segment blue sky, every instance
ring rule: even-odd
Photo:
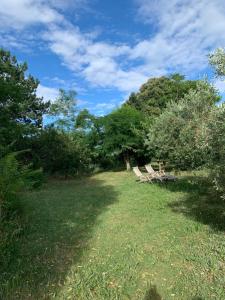
[[[225,46],[225,0],[219,0],[89,0],[1,0],[0,11],[0,46],[9,50],[16,55],[19,61],[27,61],[29,66],[29,72],[40,80],[38,95],[43,96],[45,100],[53,101],[57,96],[58,88],[73,89],[77,91],[78,106],[88,108],[91,112],[100,115],[105,114],[121,104],[132,91],[136,91],[149,77],[165,75],[174,72],[179,72],[192,79],[201,77],[205,74],[210,73],[207,61],[207,54],[216,48]],[[225,86],[220,80],[212,79],[218,89],[222,92]]]

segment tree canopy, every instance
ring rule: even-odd
[[[225,50],[223,48],[219,48],[215,50],[214,53],[210,54],[209,57],[209,62],[213,67],[215,70],[217,76],[225,76]]]
[[[68,131],[74,129],[76,120],[77,104],[76,96],[76,92],[72,90],[66,91],[62,89],[59,89],[59,95],[57,99],[51,104],[49,114],[55,117],[56,117],[56,119],[54,123],[54,126],[62,130],[66,130]]]
[[[16,57],[11,55],[10,52],[0,49],[0,125],[0,142],[1,146],[10,144],[10,143],[19,141],[22,137],[31,135],[32,134],[42,127],[42,119],[43,115],[47,110],[49,106],[49,103],[44,103],[42,98],[37,97],[36,92],[39,82],[39,81],[32,76],[26,74],[27,68],[27,63],[18,63]]]
[[[150,127],[146,143],[150,149],[154,149],[154,154],[158,159],[169,160],[177,167],[183,169],[187,168],[192,169],[201,166],[206,162],[209,151],[208,144],[208,133],[207,122],[215,103],[219,100],[216,90],[211,85],[206,82],[199,82],[195,90],[190,90],[180,102],[172,102],[164,112],[156,119],[154,124]]]
[[[142,138],[138,132],[138,131],[142,126],[142,122],[144,119],[142,114],[134,108],[128,105],[122,107],[112,112],[112,113],[105,117],[104,122],[104,132],[103,147],[106,153],[113,156],[120,157],[122,156],[126,164],[126,167],[129,171],[130,167],[130,160],[132,156],[139,151],[143,150],[143,143]]]
[[[126,103],[147,115],[153,117],[158,117],[171,101],[178,102],[183,98],[185,94],[191,90],[196,88],[197,80],[185,80],[185,77],[179,74],[174,74],[167,77],[163,76],[158,78],[153,78],[149,79],[146,83],[142,85],[137,93],[132,93]]]

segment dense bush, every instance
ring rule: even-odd
[[[52,174],[56,174],[65,176],[72,175],[76,175],[79,173],[86,173],[90,171],[91,165],[91,154],[85,141],[81,133],[77,132],[69,132],[59,131],[54,128],[45,128],[39,136],[34,142],[32,146],[33,151],[32,152],[35,159],[37,165],[42,166],[45,173]]]

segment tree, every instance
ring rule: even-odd
[[[76,129],[83,132],[84,133],[91,148],[96,147],[100,144],[102,144],[103,132],[103,117],[99,117],[91,114],[87,109],[83,109],[85,110],[81,110],[77,116],[75,125]]]
[[[59,90],[59,95],[55,102],[51,104],[49,114],[55,117],[56,119],[54,123],[55,127],[62,130],[66,130],[68,131],[74,129],[76,118],[77,107],[76,109],[77,103],[76,96],[76,92],[72,90],[66,91],[62,89]]]
[[[154,149],[155,155],[158,159],[170,160],[179,169],[195,168],[203,165],[208,160],[209,148],[208,142],[209,136],[209,132],[207,124],[212,110],[215,104],[220,98],[213,87],[206,82],[199,82],[195,90],[190,90],[179,103],[172,102],[164,112],[156,119],[154,124],[150,127],[146,143],[148,146],[149,150]]]
[[[110,114],[104,118],[104,131],[103,148],[106,154],[118,158],[122,157],[126,165],[126,169],[129,170],[131,169],[130,163],[131,157],[135,155],[139,151],[143,151],[143,144],[142,137],[138,133],[138,131],[142,126],[143,117],[141,113],[131,106],[126,105],[114,111]]]
[[[225,201],[225,121],[224,123],[225,117],[225,105],[223,104],[220,106],[215,108],[212,113],[208,121],[208,125],[210,132],[210,137],[208,142],[210,149],[210,156],[209,163],[211,171],[211,175],[214,185],[218,191],[222,193],[222,197]]]
[[[209,62],[214,68],[217,76],[225,76],[225,50],[223,48],[219,48],[215,50],[214,53],[210,54],[209,57]]]
[[[210,146],[210,158],[209,163],[211,171],[211,175],[213,183],[216,189],[220,192],[223,199],[225,199],[225,124],[224,119],[225,121],[225,107],[223,102],[223,104],[215,108],[208,122],[208,124],[210,131],[209,148]],[[209,55],[209,62],[214,68],[216,75],[220,77],[224,78],[225,74],[225,50],[222,48],[218,48],[213,53]]]
[[[155,117],[159,116],[166,107],[170,101],[179,102],[190,89],[195,89],[196,87],[197,81],[189,80],[185,80],[184,76],[178,74],[174,74],[168,77],[165,76],[157,78],[153,78],[149,79],[146,83],[141,86],[140,90],[136,93],[132,93],[126,103],[134,107],[138,110],[151,117]]]
[[[75,127],[80,129],[89,130],[95,126],[95,122],[97,118],[97,117],[91,114],[87,109],[83,109],[78,113],[75,124]]]
[[[18,142],[26,136],[30,136],[38,131],[42,126],[42,117],[49,107],[49,103],[44,103],[42,98],[37,98],[36,91],[39,81],[30,75],[26,76],[27,67],[26,63],[19,64],[16,58],[10,54],[11,53],[0,48],[0,142],[1,146],[5,146],[13,142]]]

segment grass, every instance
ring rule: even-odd
[[[225,211],[223,203],[215,198],[203,176],[183,176],[178,182],[161,185],[136,183],[133,175],[125,172],[108,172],[80,180],[60,181],[50,181],[45,187],[38,191],[27,193],[20,204],[24,207],[23,217],[24,231],[14,247],[11,259],[0,275],[0,298],[5,299],[89,299],[141,299],[145,300],[172,299],[180,300],[187,299],[197,300],[216,299],[225,299],[225,242],[224,238],[225,222]]]

